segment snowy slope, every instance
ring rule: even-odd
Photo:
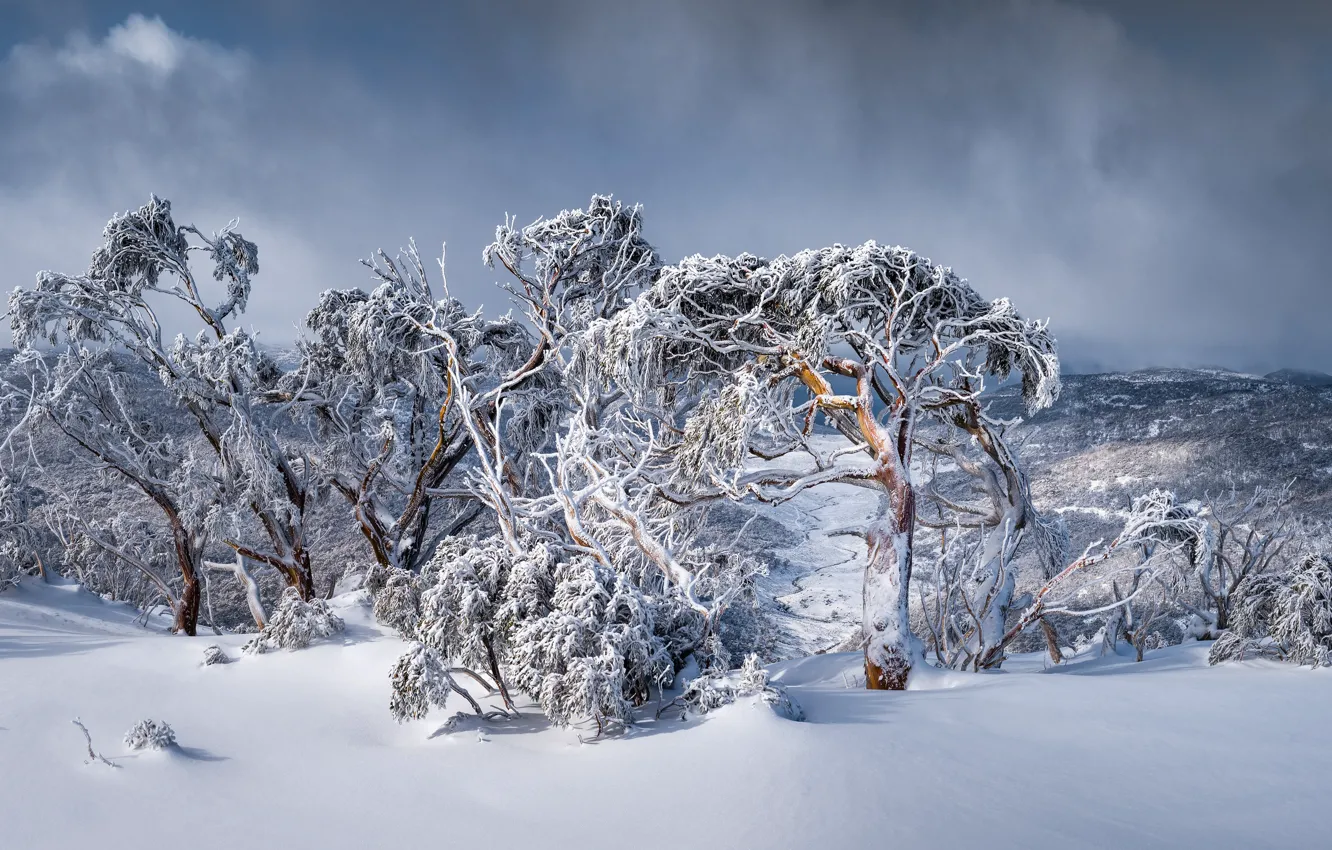
[[[953,846],[1025,847],[1320,847],[1325,841],[1321,781],[1332,768],[1332,729],[1324,720],[1332,695],[1332,674],[1259,663],[1207,669],[1199,645],[1156,651],[1140,666],[1116,659],[1071,664],[1047,673],[1037,659],[1021,659],[1004,675],[923,675],[920,690],[876,694],[855,688],[856,657],[830,655],[780,664],[775,675],[805,707],[809,723],[783,721],[764,708],[737,704],[701,721],[648,723],[629,737],[582,745],[576,731],[549,729],[538,721],[430,738],[443,718],[398,727],[389,717],[387,669],[403,645],[368,623],[352,596],[336,600],[348,620],[347,639],[297,653],[247,657],[226,666],[200,667],[203,646],[217,641],[236,657],[243,637],[181,639],[136,627],[128,611],[72,589],[29,583],[0,597],[0,844],[8,848],[277,847],[533,846],[559,848]],[[146,716],[172,723],[181,746],[177,752],[127,755],[119,737]],[[88,764],[73,717],[82,716],[99,748],[122,768]]]
[[[1038,508],[1064,516],[1077,549],[1118,529],[1131,498],[1161,486],[1187,499],[1224,496],[1233,485],[1245,494],[1256,485],[1291,485],[1292,512],[1305,523],[1305,533],[1316,548],[1332,541],[1332,389],[1295,384],[1278,376],[1261,378],[1216,370],[1149,370],[1126,374],[1065,376],[1065,389],[1058,404],[1028,419],[1013,388],[1002,389],[994,396],[994,415],[1015,421],[1009,435],[1028,471]],[[838,645],[859,624],[865,547],[862,538],[830,535],[834,529],[862,526],[878,507],[874,492],[847,485],[818,487],[782,505],[758,507],[759,521],[749,522],[753,510],[721,505],[710,519],[719,540],[735,550],[760,553],[772,566],[761,587],[779,632],[772,656],[784,658],[811,654]],[[823,450],[845,444],[837,435],[815,437]]]

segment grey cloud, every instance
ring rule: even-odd
[[[0,233],[6,286],[25,281],[38,266],[80,267],[103,218],[157,190],[203,227],[239,214],[265,259],[252,319],[270,338],[285,335],[319,289],[362,282],[355,258],[415,236],[425,245],[449,239],[451,285],[469,300],[497,302],[476,256],[506,210],[526,221],[608,191],[646,206],[649,231],[669,259],[693,252],[789,252],[821,244],[869,239],[908,245],[954,267],[987,295],[1009,295],[1027,315],[1050,316],[1071,365],[1214,364],[1254,370],[1286,365],[1332,369],[1332,342],[1321,334],[1332,296],[1324,281],[1332,210],[1332,102],[1327,61],[1316,49],[1319,16],[1281,21],[1214,4],[1154,17],[1144,5],[1049,2],[914,5],[850,2],[393,4],[285,3],[236,7],[244,28],[175,7],[164,10],[179,51],[169,73],[151,62],[91,76],[60,56],[81,46],[107,62],[135,61],[131,41],[101,33],[16,48],[0,71],[4,114],[14,119],[0,141],[0,213],[19,224]]]

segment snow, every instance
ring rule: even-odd
[[[520,723],[431,737],[445,716],[399,726],[388,716],[389,668],[405,644],[373,624],[355,594],[331,601],[347,632],[299,652],[240,656],[244,635],[173,637],[161,633],[164,617],[139,627],[132,610],[77,589],[28,580],[0,598],[0,798],[4,800],[3,845],[12,848],[143,847],[170,840],[201,849],[261,844],[272,847],[375,848],[444,840],[451,845],[652,848],[702,841],[713,847],[961,846],[977,842],[1000,847],[1319,846],[1325,841],[1322,782],[1332,769],[1332,729],[1324,718],[1332,697],[1332,674],[1259,661],[1207,668],[1205,643],[1149,652],[1142,665],[1122,657],[1076,661],[1047,672],[1040,656],[1018,656],[994,676],[919,670],[912,691],[864,692],[856,655],[819,655],[773,666],[771,676],[806,710],[807,723],[784,721],[763,705],[737,703],[698,720],[647,722],[627,736],[580,744],[579,731],[550,728],[532,708]],[[165,752],[128,753],[120,737],[149,716],[171,724],[180,746]],[[95,748],[122,768],[89,763],[75,716],[88,725]],[[216,643],[239,661],[203,667],[204,647]]]
[[[863,528],[878,510],[879,494],[866,488],[845,484],[827,484],[782,504],[763,507],[764,514],[788,529],[798,531],[803,537],[792,546],[774,546],[772,552],[790,569],[775,568],[764,581],[765,588],[783,607],[775,612],[782,628],[782,655],[807,655],[839,644],[860,625],[864,570],[867,552],[865,540],[855,535],[830,533],[846,528]]]

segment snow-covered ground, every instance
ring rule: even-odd
[[[778,664],[773,674],[805,708],[808,723],[784,721],[762,706],[738,703],[701,720],[649,722],[625,737],[581,744],[578,731],[547,728],[530,709],[525,723],[433,736],[445,717],[399,726],[388,717],[388,669],[403,645],[371,623],[353,596],[336,600],[348,622],[346,639],[294,653],[239,657],[243,636],[176,638],[136,625],[133,613],[75,588],[29,582],[0,596],[0,845],[7,848],[275,847],[370,848],[440,846],[808,848],[823,847],[1268,847],[1325,846],[1324,780],[1332,770],[1332,673],[1259,662],[1209,669],[1200,645],[1153,651],[1142,665],[1121,659],[1074,662],[1046,672],[1039,658],[1017,658],[998,675],[930,674],[905,693],[871,693],[856,688],[856,656],[822,656]],[[178,750],[128,755],[120,736],[144,717],[168,721],[177,732]],[[96,747],[121,768],[88,763],[76,715],[89,727]],[[238,663],[202,668],[203,647],[220,643]]]
[[[867,548],[863,537],[834,533],[845,528],[864,528],[880,506],[877,492],[848,484],[830,484],[815,489],[790,502],[764,507],[764,515],[797,534],[793,545],[776,545],[771,550],[777,557],[777,564],[763,581],[764,590],[780,604],[774,612],[782,636],[779,645],[779,657],[814,654],[839,644],[856,628],[861,620],[863,575]]]

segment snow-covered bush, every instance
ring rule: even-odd
[[[232,660],[218,645],[210,645],[204,649],[204,656],[203,665],[207,666],[230,663]]]
[[[726,672],[714,672],[700,676],[689,683],[680,699],[687,709],[701,715],[744,698],[756,697],[780,715],[794,721],[803,721],[805,717],[803,710],[781,686],[769,682],[767,672],[761,665],[756,654],[750,654],[739,669]]]
[[[1232,595],[1232,627],[1213,644],[1208,658],[1212,664],[1249,657],[1269,657],[1309,666],[1332,666],[1332,561],[1326,557],[1309,555],[1295,568],[1284,574],[1258,573],[1247,577]]]
[[[653,690],[669,683],[682,659],[697,646],[704,630],[701,616],[671,592],[650,593],[630,577],[581,554],[558,561],[549,546],[531,542],[520,554],[511,553],[500,538],[484,540],[468,537],[445,541],[423,573],[435,582],[421,594],[421,616],[416,637],[443,665],[443,660],[488,671],[510,707],[510,685],[528,693],[554,723],[565,725],[582,720],[629,722],[634,709],[648,700]],[[414,648],[395,667],[395,680],[431,682],[435,670],[423,650]],[[403,709],[423,706],[429,692],[423,684],[398,699]]]
[[[508,699],[499,662],[508,653],[510,638],[521,621],[544,612],[552,590],[550,552],[544,545],[532,545],[519,556],[510,552],[499,538],[483,540],[469,536],[446,539],[422,573],[435,582],[422,593],[418,639],[442,655],[457,663],[489,670]]]
[[[136,752],[147,749],[160,750],[167,749],[176,745],[175,733],[166,722],[147,719],[138,723],[125,734],[124,739],[125,745]]]
[[[398,630],[402,635],[413,635],[420,617],[421,599],[417,577],[409,571],[397,568],[375,569],[373,574],[387,574],[386,578],[374,597],[373,614],[379,624]]]
[[[630,722],[634,708],[647,701],[654,689],[668,685],[683,654],[697,642],[701,624],[691,610],[667,595],[649,596],[625,575],[618,574],[584,555],[558,565],[548,613],[524,622],[516,631],[509,656],[514,684],[536,699],[552,722],[565,726],[584,718]]]
[[[243,647],[244,653],[259,654],[278,649],[293,650],[303,649],[314,642],[343,631],[344,625],[342,619],[330,611],[325,600],[315,598],[307,602],[302,600],[296,587],[289,587],[284,590],[281,601],[273,613],[264,629]]]
[[[392,694],[390,700],[390,712],[399,723],[424,718],[432,707],[443,707],[450,692],[458,688],[437,651],[417,642],[396,662],[391,671]]]

